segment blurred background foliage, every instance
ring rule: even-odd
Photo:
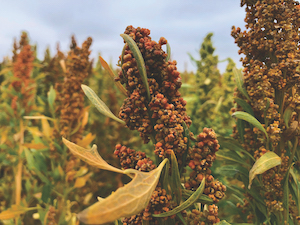
[[[26,33],[22,33],[20,40],[14,44],[13,57],[4,59],[0,64],[0,106],[1,110],[0,117],[0,212],[11,208],[14,219],[3,220],[0,224],[80,224],[76,219],[76,213],[97,201],[98,196],[105,197],[128,181],[122,176],[90,167],[72,155],[62,143],[61,139],[63,135],[84,148],[96,143],[100,154],[106,161],[115,166],[119,167],[117,158],[112,154],[117,143],[128,147],[147,152],[149,156],[154,155],[148,149],[148,145],[144,145],[138,133],[127,129],[121,124],[109,118],[103,116],[87,101],[80,87],[81,83],[90,86],[116,116],[125,98],[116,87],[114,82],[98,60],[95,62],[89,58],[91,38],[87,39],[80,47],[72,36],[69,52],[65,53],[61,52],[58,46],[54,57],[47,48],[43,60],[36,58],[36,46],[30,44]],[[219,58],[214,53],[215,49],[211,40],[213,34],[209,33],[204,39],[199,50],[199,56],[189,56],[197,67],[196,73],[185,71],[181,74],[183,84],[181,90],[182,96],[187,102],[187,113],[192,119],[191,131],[195,134],[199,134],[205,127],[213,128],[217,134],[227,137],[231,134],[234,121],[230,115],[230,111],[233,106],[233,94],[235,86],[233,71],[235,64],[232,59],[225,59],[228,63],[226,70],[222,75],[218,69]],[[220,217],[229,218],[225,206],[219,210]],[[214,175],[216,179],[228,182],[232,180]],[[215,168],[222,166],[222,162],[217,160]],[[119,69],[114,69],[116,75]]]

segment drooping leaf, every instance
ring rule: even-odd
[[[126,123],[114,115],[106,105],[96,94],[92,89],[87,86],[82,84],[81,86],[85,94],[89,99],[95,106],[97,108],[99,112],[110,118],[123,124],[125,124]]]
[[[127,92],[126,90],[118,80],[117,82],[114,80],[116,76],[115,74],[106,61],[100,56],[99,55],[99,59],[101,64],[105,70],[107,70],[110,76],[113,80],[115,83],[117,87],[121,92],[123,94],[126,96],[127,96]]]
[[[125,174],[133,174],[135,175],[132,181],[124,186],[120,188],[115,192],[106,198],[99,202],[98,202],[84,210],[78,214],[78,219],[86,224],[102,224],[115,221],[117,219],[123,217],[128,217],[140,213],[148,204],[150,200],[152,194],[159,180],[160,174],[164,166],[168,159],[164,159],[160,165],[157,168],[150,172],[142,172],[132,169],[128,169],[123,172]]]
[[[167,56],[165,60],[167,61],[165,62],[168,62],[170,58],[171,54],[171,48],[168,42],[166,45],[166,50]]]
[[[261,156],[255,163],[251,169],[249,173],[249,184],[248,189],[252,188],[251,187],[252,182],[256,175],[261,174],[270,169],[281,164],[281,158],[275,153],[270,151]]]
[[[243,75],[242,72],[235,67],[234,66],[233,71],[238,90],[250,101],[252,100],[250,99],[246,90],[243,85],[244,83],[243,79]]]
[[[101,169],[108,170],[113,172],[122,173],[123,175],[124,171],[110,165],[100,156],[97,150],[97,146],[95,145],[93,145],[91,149],[86,149],[75,144],[69,141],[64,138],[62,138],[64,144],[68,147],[71,152],[82,160],[86,162],[91,165]]]
[[[129,35],[125,34],[124,34],[119,35],[123,38],[128,45],[133,54],[134,58],[135,58],[140,75],[144,85],[147,93],[147,98],[149,102],[150,100],[150,94],[148,82],[146,70],[145,63],[141,53],[138,47],[135,42]]]
[[[238,98],[234,98],[234,101],[244,109],[244,111],[245,111],[251,115],[254,116],[254,113],[251,107],[245,100]]]
[[[237,118],[240,119],[244,120],[248,122],[259,129],[260,130],[266,135],[267,140],[269,140],[268,134],[267,133],[265,129],[259,121],[254,117],[248,113],[239,111],[232,113],[232,116]]]
[[[200,185],[197,189],[185,202],[173,209],[167,212],[166,212],[159,214],[152,214],[153,217],[166,217],[171,216],[180,212],[186,209],[192,205],[193,203],[197,201],[197,200],[202,194],[204,190],[205,186],[205,179],[204,177]]]

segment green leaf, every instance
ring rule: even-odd
[[[267,143],[269,142],[269,138],[267,133],[265,129],[259,121],[254,117],[248,113],[239,111],[232,113],[232,116],[237,118],[240,119],[244,120],[248,122],[259,129],[260,130],[265,134],[267,139]]]
[[[44,184],[42,191],[42,195],[41,199],[44,203],[48,203],[48,200],[50,196],[52,188],[52,185],[50,184],[46,184],[45,186]]]
[[[25,151],[25,155],[27,162],[28,167],[31,171],[32,170],[35,168],[34,162],[34,158],[31,152],[31,151],[26,148],[23,150]]]
[[[289,219],[289,178],[291,167],[292,167],[294,163],[292,163],[289,167],[287,171],[283,180],[283,206],[285,209],[285,216],[284,214],[285,221],[288,217]]]
[[[237,129],[241,140],[244,144],[245,125],[245,122],[243,120],[239,119],[237,119],[237,123],[236,121]]]
[[[171,189],[174,194],[175,197],[173,198],[177,203],[179,206],[181,199],[182,194],[181,187],[180,174],[179,172],[177,160],[175,155],[173,151],[172,150],[171,157],[171,174]]]
[[[221,148],[226,148],[232,151],[241,152],[248,156],[250,158],[254,161],[255,161],[255,158],[240,145],[237,141],[232,138],[230,138],[218,137],[219,145],[220,143]]]
[[[229,223],[224,220],[221,221],[215,224],[218,225],[230,225],[230,223]]]
[[[187,225],[187,223],[186,222],[181,214],[182,213],[179,213],[175,215],[180,219],[180,221],[184,224],[182,225]]]
[[[106,105],[96,94],[92,89],[87,86],[82,84],[81,86],[85,94],[89,99],[95,106],[98,110],[98,111],[106,116],[110,117],[110,118],[123,124],[125,124],[125,122],[115,116]]]
[[[186,209],[192,205],[193,203],[197,201],[197,200],[202,194],[204,190],[205,186],[205,179],[204,177],[200,185],[196,191],[183,203],[175,208],[167,212],[166,212],[159,214],[152,214],[153,217],[166,217],[174,215]]]
[[[236,103],[242,107],[244,111],[245,111],[251,115],[254,116],[254,113],[251,107],[245,100],[238,98],[234,98],[234,101],[236,101]]]
[[[148,82],[146,70],[145,63],[141,53],[138,47],[135,42],[129,35],[125,34],[123,34],[119,35],[123,38],[128,45],[133,54],[133,55],[136,60],[137,66],[142,79],[144,85],[147,93],[147,98],[149,102],[150,100],[150,94]]]
[[[244,80],[243,82],[243,77],[242,72],[235,67],[234,66],[233,71],[235,77],[235,81],[237,85],[238,90],[251,102],[251,99],[250,99],[246,90],[243,86]]]
[[[252,188],[251,187],[252,182],[256,175],[261,174],[268,170],[281,164],[281,158],[275,153],[270,151],[261,156],[255,163],[251,169],[249,173],[249,184],[248,189]]]
[[[194,202],[196,203],[209,204],[213,204],[213,200],[206,195],[202,195]],[[182,192],[182,196],[184,200],[187,200],[193,193],[194,195],[194,191],[183,189]]]
[[[283,116],[284,121],[286,126],[287,126],[288,129],[289,127],[289,122],[291,118],[292,112],[294,111],[294,107],[292,107],[289,105],[285,110]]]
[[[47,93],[48,103],[50,108],[53,113],[54,111],[54,103],[56,96],[56,92],[54,88],[52,87],[54,86],[51,86],[49,92]]]
[[[233,151],[229,152],[221,151],[223,152],[218,152],[216,153],[217,159],[217,160],[226,161],[224,160],[237,164],[245,165],[246,167],[249,166],[250,168],[250,165],[242,158],[235,152]]]
[[[168,42],[166,45],[166,50],[167,56],[165,60],[167,63],[169,61],[171,54],[171,48]]]

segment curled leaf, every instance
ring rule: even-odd
[[[106,105],[96,94],[92,89],[87,86],[82,84],[81,86],[85,94],[89,99],[93,103],[100,113],[104,114],[105,116],[109,117],[114,120],[123,124],[125,124],[126,123],[114,115]]]
[[[249,184],[248,189],[252,188],[251,187],[252,182],[256,175],[261,174],[270,169],[281,164],[281,158],[275,153],[270,151],[261,156],[254,164],[250,171],[249,172]]]
[[[99,154],[97,150],[97,146],[95,145],[93,145],[91,149],[86,149],[75,144],[69,141],[64,138],[62,138],[64,144],[68,147],[71,152],[82,160],[86,162],[91,165],[101,169],[108,170],[113,172],[122,173],[123,175],[124,171],[114,167],[108,164]]]
[[[166,212],[159,214],[152,214],[153,217],[166,217],[174,215],[186,209],[191,206],[191,205],[197,201],[197,200],[202,194],[204,190],[205,186],[205,179],[204,177],[200,185],[196,191],[183,203],[175,208],[167,212]]]
[[[145,209],[149,202],[152,194],[159,180],[160,174],[164,166],[168,159],[164,159],[160,165],[157,168],[150,172],[142,172],[132,169],[128,169],[124,171],[124,174],[133,174],[135,175],[132,181],[124,186],[120,188],[115,192],[106,198],[98,202],[79,213],[77,217],[82,222],[89,224],[102,224],[114,221],[122,217],[128,217],[140,213],[144,209]]]
[[[142,80],[145,87],[147,94],[147,98],[149,102],[150,100],[150,94],[148,82],[146,70],[145,63],[142,55],[138,47],[135,42],[129,35],[125,34],[123,34],[119,35],[123,38],[128,45],[133,54],[133,55],[136,60],[137,66]]]
[[[126,90],[118,80],[116,83],[115,79],[114,81],[115,75],[113,71],[105,60],[100,56],[99,55],[99,59],[101,64],[105,70],[107,70],[110,76],[116,84],[117,87],[121,92],[122,93],[126,96],[127,96],[127,94]]]

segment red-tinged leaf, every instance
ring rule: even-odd
[[[101,64],[105,70],[107,70],[110,76],[116,84],[117,87],[121,92],[122,93],[126,96],[127,96],[127,92],[126,90],[119,81],[117,82],[116,83],[114,79],[116,76],[113,71],[105,60],[100,56],[99,55],[99,59]]]

